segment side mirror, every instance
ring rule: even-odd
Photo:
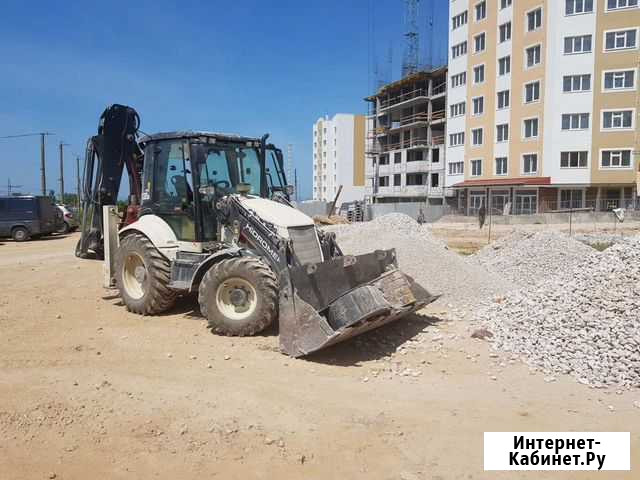
[[[285,188],[286,193],[290,196],[294,194],[295,189],[293,185],[287,185]]]

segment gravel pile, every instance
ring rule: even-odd
[[[548,257],[532,262],[531,270],[536,273],[545,266],[554,273],[546,276],[546,281],[531,284],[526,288],[513,292],[476,312],[476,319],[482,321],[494,335],[492,340],[495,348],[517,354],[526,362],[547,374],[560,373],[570,374],[582,383],[597,387],[617,386],[622,387],[640,387],[640,236],[618,242],[601,253],[586,252],[581,262],[563,261],[553,248]],[[528,266],[518,260],[510,251],[518,251],[517,246],[510,246],[502,250],[517,265],[510,274]],[[509,263],[500,256],[499,249],[494,262],[509,270]],[[561,251],[566,245],[565,238],[556,245]],[[526,249],[522,248],[522,254],[527,256]],[[525,277],[532,274],[522,271]],[[547,244],[550,250],[555,245]]]
[[[463,309],[490,298],[505,289],[504,282],[490,273],[478,263],[468,261],[463,256],[451,251],[442,243],[433,237],[427,225],[420,225],[410,217],[403,214],[393,213],[379,217],[371,222],[325,227],[325,229],[336,233],[338,243],[344,253],[356,255],[368,253],[377,249],[386,249],[395,248],[400,269],[412,277],[423,287],[433,294],[443,295],[434,305],[449,305]],[[462,309],[458,316],[464,316]]]
[[[570,268],[588,258],[596,258],[600,253],[590,246],[560,232],[515,232],[483,248],[470,258],[470,261],[476,261],[488,269],[505,278],[517,285],[525,287],[534,283],[543,282],[556,275],[558,271]]]

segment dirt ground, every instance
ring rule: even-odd
[[[564,376],[549,384],[522,364],[491,356],[486,343],[469,337],[469,326],[458,321],[438,321],[443,312],[427,312],[299,361],[279,354],[274,330],[257,337],[234,339],[212,335],[206,328],[193,299],[185,298],[167,315],[150,318],[129,314],[112,292],[101,289],[102,263],[76,259],[72,254],[77,234],[19,244],[2,240],[0,248],[0,479],[170,478],[277,479],[547,479],[637,479],[640,462],[640,410],[632,404],[640,399],[640,391],[620,392],[589,389]],[[522,472],[483,472],[483,431],[572,431],[631,431],[633,472],[566,473]],[[442,337],[440,350],[424,344],[395,351],[399,347],[413,344],[419,332],[436,332]],[[410,368],[419,375],[399,376],[397,368]]]

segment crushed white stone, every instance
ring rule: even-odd
[[[580,382],[595,387],[640,387],[640,237],[628,237],[601,252],[584,245],[592,251],[585,251],[581,258],[567,248],[582,250],[570,239],[556,235],[540,237],[545,248],[537,248],[539,257],[532,260],[520,245],[524,244],[530,247],[535,238],[507,239],[503,247],[490,256],[492,265],[499,265],[516,278],[516,272],[531,281],[519,290],[510,292],[498,302],[489,303],[476,311],[475,319],[483,322],[493,334],[492,340],[494,348],[518,354],[525,362],[549,375],[556,373],[570,374]],[[514,253],[520,250],[522,254],[521,259]]]
[[[336,233],[337,242],[345,254],[361,255],[379,249],[388,249],[395,248],[400,269],[432,294],[443,294],[434,305],[454,304],[460,308],[475,304],[484,299],[488,299],[506,288],[505,282],[475,262],[470,262],[462,256],[450,250],[432,235],[428,225],[421,225],[409,216],[398,213],[392,213],[380,217],[370,222],[331,226],[325,228]]]

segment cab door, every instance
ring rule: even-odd
[[[143,183],[144,187],[143,192],[142,214],[149,210],[167,222],[176,235],[177,240],[196,242],[194,207],[194,196],[188,143],[179,139],[156,142],[149,145],[145,152],[145,158],[153,158],[147,165],[151,168],[145,168]]]

